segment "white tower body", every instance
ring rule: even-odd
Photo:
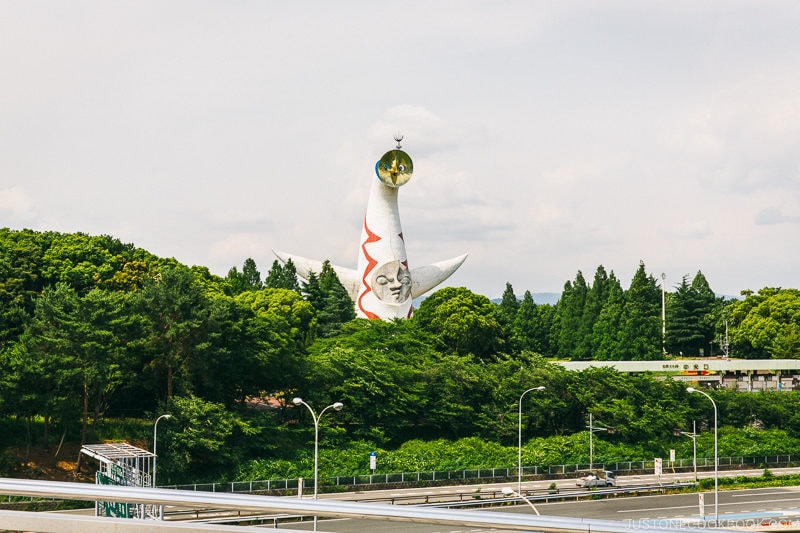
[[[356,315],[362,318],[390,320],[411,317],[413,299],[425,293],[449,277],[466,260],[466,254],[447,260],[413,269],[409,267],[398,207],[399,188],[410,180],[414,165],[409,156],[399,148],[399,139],[397,149],[386,152],[376,165],[362,228],[357,266],[355,270],[338,266],[331,265],[350,296],[354,300]],[[299,276],[307,280],[311,272],[320,274],[323,262],[277,251],[273,252],[284,263],[291,259]]]

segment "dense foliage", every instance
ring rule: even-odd
[[[540,464],[585,460],[587,413],[618,431],[598,439],[597,457],[651,457],[688,440],[670,436],[674,428],[688,429],[694,419],[707,429],[710,418],[708,402],[686,392],[683,384],[595,368],[576,374],[550,362],[553,357],[588,360],[657,359],[667,354],[707,355],[728,327],[731,356],[752,358],[797,357],[800,352],[800,290],[766,288],[730,302],[715,296],[701,272],[665,293],[666,337],[661,334],[662,288],[640,263],[629,288],[624,290],[615,274],[599,266],[590,285],[580,272],[567,284],[557,305],[536,305],[530,291],[518,299],[509,283],[498,304],[465,288],[442,288],[425,299],[410,319],[385,322],[354,319],[352,304],[329,264],[301,285],[292,264],[273,263],[264,281],[252,258],[221,279],[202,267],[188,267],[109,237],[0,229],[0,416],[10,424],[22,423],[26,431],[3,431],[6,444],[66,438],[84,443],[103,438],[107,419],[150,420],[169,411],[159,443],[159,482],[180,482],[281,472],[308,475],[313,428],[309,412],[292,404],[291,397],[300,396],[316,409],[340,400],[347,407],[339,412],[327,412],[321,422],[326,473],[345,473],[366,450],[381,450],[383,469],[425,469],[430,442],[436,443],[435,469],[477,466],[510,466],[509,450],[517,440],[520,391],[543,384],[547,390],[526,396],[522,419],[527,461]],[[769,440],[798,438],[797,393],[746,394],[716,391],[722,425],[756,431]],[[151,428],[146,421],[128,437],[148,442]],[[747,443],[761,441],[748,434]]]

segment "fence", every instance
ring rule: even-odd
[[[518,477],[518,468],[504,468],[480,469],[405,473],[371,474],[329,477],[325,484],[335,486],[360,487],[404,483],[412,484],[416,483],[452,481],[462,483],[466,481],[480,482],[513,478]],[[164,487],[185,490],[219,492],[297,491],[299,485],[299,479],[292,479],[193,484]],[[800,456],[783,455],[740,457],[719,457],[719,469],[729,469],[742,467],[761,468],[800,464]],[[571,464],[567,465],[533,466],[523,467],[523,477],[553,477],[566,476],[591,467],[587,464]],[[654,471],[654,460],[593,464],[592,468],[612,470],[620,474]],[[694,468],[693,459],[682,459],[671,462],[665,459],[662,463],[664,472],[677,471],[690,471]],[[697,457],[697,469],[702,470],[714,469],[714,458]],[[304,484],[304,489],[313,489],[313,479],[307,479]]]

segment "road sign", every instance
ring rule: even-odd
[[[654,458],[654,472],[656,476],[661,476],[662,474],[662,459],[660,458]]]
[[[670,449],[670,462],[674,462],[676,458],[676,453],[674,449]]]

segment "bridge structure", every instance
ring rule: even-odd
[[[705,529],[698,527],[660,527],[654,524],[639,526],[634,523],[611,520],[506,513],[404,505],[404,506],[332,500],[318,500],[248,494],[204,493],[146,487],[118,486],[100,486],[91,484],[0,478],[0,494],[89,501],[99,500],[135,503],[143,505],[172,505],[205,508],[210,507],[246,511],[285,513],[345,518],[379,519],[405,522],[491,528],[500,531],[535,531],[547,533],[627,533],[644,529],[657,533],[701,533]],[[175,531],[205,533],[209,531],[248,533],[263,532],[263,528],[251,526],[232,526],[228,525],[70,515],[61,513],[37,512],[0,511],[0,523],[4,529],[53,533],[82,532],[89,533],[113,531],[121,533],[145,532],[170,533]]]
[[[783,391],[800,390],[800,359],[735,359],[724,357],[709,357],[696,359],[671,359],[647,361],[560,361],[554,362],[568,370],[581,371],[591,367],[609,367],[623,373],[651,373],[657,376],[695,383],[701,383],[715,387],[722,387],[742,391]]]

